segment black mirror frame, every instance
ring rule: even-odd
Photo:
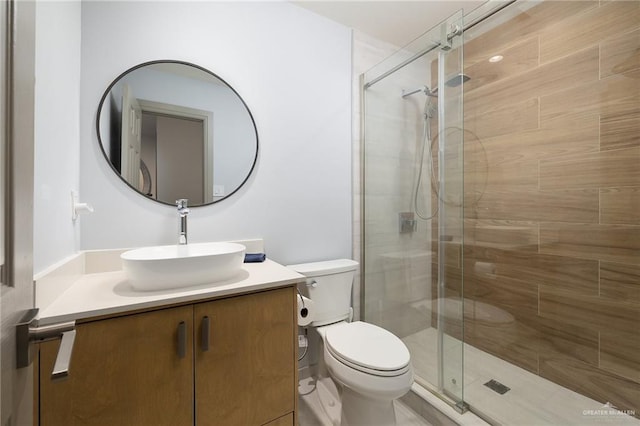
[[[106,100],[113,87],[125,76],[129,73],[143,67],[156,64],[165,64],[167,63],[185,65],[198,69],[212,76],[220,81],[234,93],[242,103],[248,114],[254,129],[256,141],[255,154],[252,164],[247,174],[240,184],[231,192],[220,199],[207,203],[193,205],[188,207],[202,207],[218,203],[232,196],[241,188],[245,185],[255,168],[259,153],[259,138],[256,124],[253,116],[245,101],[232,86],[216,74],[201,66],[186,61],[168,60],[156,60],[144,62],[134,66],[126,70],[116,77],[109,85],[105,91],[98,105],[96,120],[96,132],[99,146],[105,160],[109,165],[113,171],[124,184],[145,199],[166,205],[174,206],[174,203],[167,202],[160,200],[148,197],[137,189],[124,179],[109,158],[105,150],[100,131],[100,116]]]

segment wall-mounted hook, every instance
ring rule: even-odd
[[[78,195],[76,191],[72,190],[71,192],[72,206],[72,220],[75,221],[78,217],[80,213],[92,213],[94,210],[91,205],[87,203],[83,203],[79,202]]]

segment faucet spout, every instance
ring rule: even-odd
[[[188,199],[180,199],[175,201],[178,209],[178,213],[180,217],[180,231],[178,241],[178,245],[185,245],[188,243],[187,232],[187,216],[191,210],[187,207]]]

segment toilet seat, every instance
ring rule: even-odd
[[[373,375],[385,377],[398,376],[407,372],[410,368],[410,353],[402,341],[397,337],[388,331],[372,324],[358,321],[351,323],[340,323],[329,328],[326,332],[325,338],[326,348],[336,360],[358,371]]]

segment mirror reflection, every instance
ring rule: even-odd
[[[235,193],[248,178],[255,165],[258,149],[257,133],[252,115],[243,100],[228,84],[211,72],[196,65],[178,61],[154,61],[138,65],[121,74],[107,89],[100,103],[97,122],[98,137],[105,157],[115,172],[131,187],[150,199],[173,205],[177,199],[187,198],[191,207],[217,202]]]

